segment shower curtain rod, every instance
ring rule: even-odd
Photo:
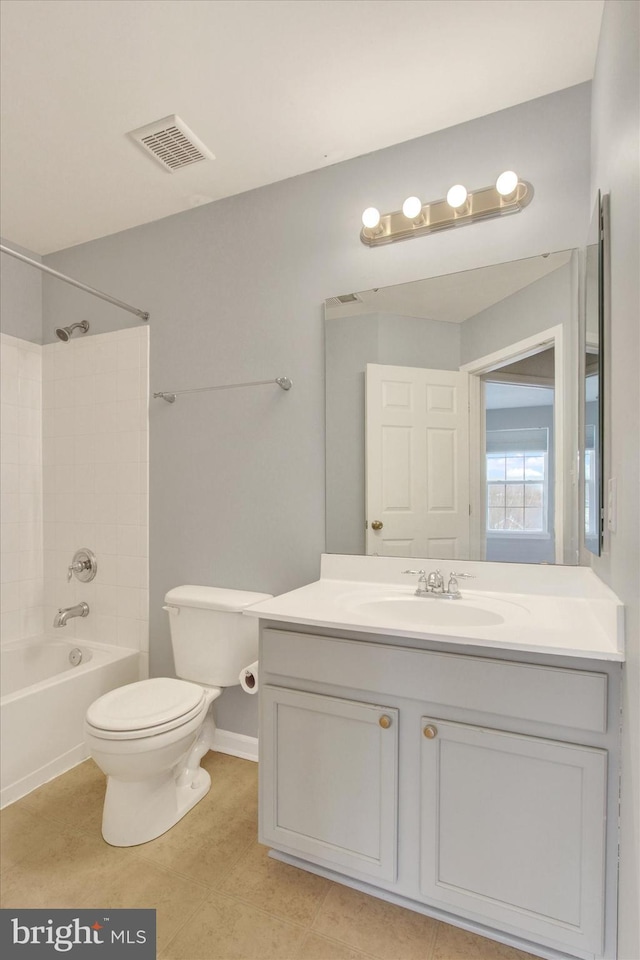
[[[286,391],[290,390],[292,386],[292,382],[288,377],[284,376],[273,379],[220,385],[171,391],[155,392],[152,397],[162,399],[169,403],[174,403],[178,395],[237,388],[242,387],[249,387],[270,384],[276,384]]]
[[[87,292],[112,304],[118,307],[136,315],[145,321],[149,321],[149,313],[141,310],[57,271],[14,250],[4,245],[0,244],[0,251],[16,258],[48,274]]]

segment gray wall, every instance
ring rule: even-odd
[[[571,266],[567,264],[510,296],[468,319],[462,325],[462,363],[468,363],[556,325],[567,325],[573,320]]]
[[[0,332],[38,344],[42,344],[42,303],[43,299],[42,274],[38,269],[26,264],[7,254],[1,253],[0,261]],[[33,259],[41,262],[41,257],[9,241],[2,240],[3,245],[8,246]]]
[[[365,413],[365,367],[368,362],[378,362],[378,331],[377,322],[369,314],[325,321],[326,385],[326,546],[332,552],[365,554],[365,505],[364,500],[365,478],[365,441],[363,428]]]
[[[173,405],[152,400],[150,416],[150,605],[151,663],[154,674],[173,672],[167,619],[161,608],[165,591],[178,583],[200,583],[280,593],[317,578],[324,543],[324,399],[323,300],[345,290],[368,289],[578,246],[584,242],[590,213],[588,163],[590,84],[585,84],[397,146],[48,256],[45,262],[151,312],[151,391],[290,375],[295,385],[288,394],[272,386],[182,397]],[[490,183],[505,168],[515,169],[535,186],[535,200],[520,214],[373,250],[359,241],[361,211],[373,202],[383,210],[397,209],[405,195],[416,190],[428,198],[440,198],[452,182],[465,182],[473,189]],[[91,314],[96,328],[120,312],[62,284],[50,289],[45,294],[45,336],[63,317],[67,323]],[[224,693],[216,715],[221,727],[254,735],[256,731],[256,703],[235,688]]]
[[[379,362],[384,364],[448,370],[458,370],[460,363],[461,324],[409,317],[397,317],[380,315],[378,325],[379,351]]]
[[[591,199],[594,203],[597,189],[611,196],[611,237],[610,350],[605,372],[605,408],[607,412],[605,442],[608,448],[608,471],[604,474],[618,479],[618,522],[616,532],[610,535],[606,555],[592,563],[595,570],[613,588],[626,605],[627,659],[624,675],[624,692],[621,826],[619,960],[636,960],[640,955],[640,715],[640,555],[640,438],[638,415],[640,409],[639,374],[640,235],[639,138],[640,98],[640,5],[625,0],[609,0],[605,5],[593,87],[591,175]]]

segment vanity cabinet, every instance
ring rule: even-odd
[[[393,708],[267,686],[263,691],[263,706],[269,727],[261,742],[261,763],[269,773],[262,791],[263,839],[276,845],[283,843],[340,870],[348,870],[360,876],[394,881],[396,876],[398,768],[398,711]]]
[[[606,933],[605,874],[615,877],[615,824],[608,824],[609,861],[607,857],[607,801],[613,792],[610,756],[618,693],[611,694],[611,675],[597,663],[574,669],[555,666],[549,657],[536,662],[422,648],[399,638],[342,636],[261,625],[260,841],[288,860],[425,913],[466,926],[531,951],[539,944],[546,956],[615,957],[613,918]]]
[[[552,938],[579,949],[591,946],[597,954],[602,944],[602,897],[604,870],[607,751],[426,717],[422,717],[420,831],[420,892],[427,901],[454,912],[473,912],[494,923],[518,927],[533,939]]]

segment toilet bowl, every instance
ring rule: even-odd
[[[102,829],[104,839],[113,846],[127,846],[146,842],[164,833],[187,813],[210,789],[210,776],[198,763],[211,744],[211,733],[206,719],[212,703],[222,692],[220,688],[204,688],[190,682],[169,678],[157,678],[127,685],[101,697],[88,710],[85,722],[85,742],[95,761],[108,778]]]
[[[200,766],[200,760],[212,748],[215,729],[212,706],[226,686],[238,684],[241,669],[257,657],[257,621],[242,617],[242,610],[270,595],[208,587],[185,586],[169,591],[166,595],[176,667],[186,679],[154,678],[123,686],[100,697],[88,708],[84,728],[85,742],[95,762],[108,777],[103,813],[102,835],[113,846],[129,846],[147,842],[166,832],[206,795],[211,786],[210,774]]]

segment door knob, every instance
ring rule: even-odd
[[[437,726],[430,724],[424,727],[423,732],[424,736],[429,739],[434,739],[437,735]]]
[[[382,529],[383,527],[383,522],[378,520],[374,520],[371,525],[373,530],[377,531]]]
[[[379,725],[384,729],[388,729],[392,723],[391,718],[387,715],[381,715],[379,719]]]

